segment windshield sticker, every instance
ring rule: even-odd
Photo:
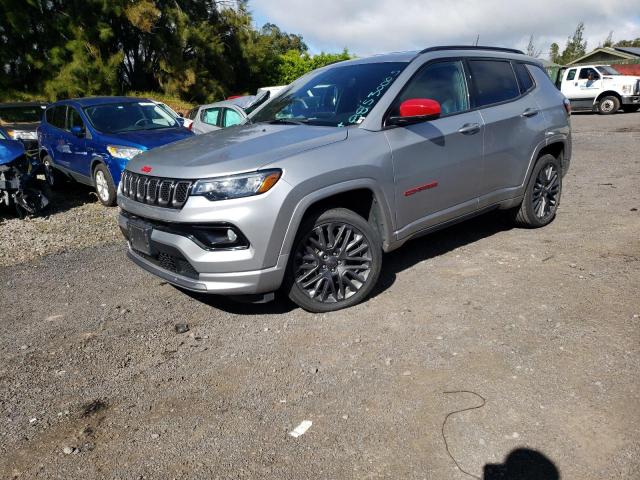
[[[360,101],[354,114],[349,117],[348,122],[350,124],[361,124],[378,98],[385,92],[387,88],[395,79],[399,74],[401,70],[397,70],[391,72],[377,87],[366,95],[365,99]]]

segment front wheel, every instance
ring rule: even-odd
[[[381,241],[377,230],[363,218],[350,210],[339,208],[326,211],[322,214],[308,217],[301,226],[294,243],[285,281],[285,287],[291,300],[305,310],[316,313],[335,311],[355,305],[367,297],[377,282],[380,272],[382,260]]]
[[[616,113],[620,108],[620,101],[617,97],[613,96],[605,96],[599,100],[597,107],[599,114],[606,115]]]
[[[98,164],[95,168],[93,173],[94,183],[98,197],[101,203],[106,206],[114,206],[116,202],[116,188],[108,169],[102,164]]]
[[[530,228],[538,228],[547,225],[554,219],[559,205],[562,187],[562,169],[560,160],[552,155],[548,154],[540,157],[533,170],[525,192],[523,200],[515,215],[515,222],[518,226]]]

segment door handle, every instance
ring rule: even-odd
[[[477,133],[480,129],[480,125],[476,123],[467,123],[462,126],[458,131],[459,133],[467,135],[471,135]]]
[[[528,108],[520,115],[523,117],[532,117],[538,114],[538,110],[532,108]]]

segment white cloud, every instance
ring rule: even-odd
[[[584,21],[588,49],[594,48],[613,30],[615,40],[640,37],[640,5],[638,0],[537,0],[525,1],[485,0],[479,1],[463,0],[427,1],[413,0],[251,0],[250,7],[259,17],[276,24],[286,32],[302,34],[306,41],[317,50],[336,51],[345,47],[359,55],[424,48],[428,46],[448,44],[472,44],[480,34],[480,44],[526,48],[530,34],[534,35],[538,47],[546,53],[551,42],[557,42],[563,49],[567,38],[574,30],[578,22]]]

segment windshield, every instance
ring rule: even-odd
[[[361,123],[407,64],[403,62],[379,62],[332,67],[316,75],[312,75],[305,83],[294,85],[287,91],[275,98],[251,118],[251,122],[303,123],[308,124],[341,127]]]
[[[84,108],[84,111],[94,127],[98,130],[105,133],[118,133],[132,131],[151,130],[175,127],[179,126],[178,121],[163,108],[154,102],[123,102],[121,103],[104,104]]]
[[[32,123],[37,123],[41,121],[44,106],[34,105],[36,106],[24,106],[4,107],[0,108],[0,124]]]
[[[601,73],[605,75],[620,75],[620,73],[612,67],[610,66],[597,66],[596,69]]]

